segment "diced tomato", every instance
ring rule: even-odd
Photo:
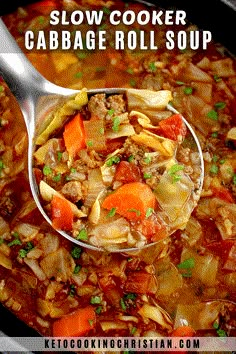
[[[123,183],[137,182],[141,181],[141,173],[139,167],[132,163],[130,163],[127,161],[122,161],[118,164],[115,175],[115,180],[119,181]]]
[[[155,214],[153,214],[146,218],[140,223],[135,225],[134,226],[136,230],[141,232],[144,236],[146,236],[149,241],[155,242],[164,238],[167,237],[167,229],[165,225],[159,220]]]
[[[63,230],[67,231],[72,230],[73,220],[73,212],[69,203],[66,199],[57,196],[53,196],[53,198],[51,202],[52,224],[55,229]]]
[[[232,195],[228,189],[222,186],[218,187],[211,187],[212,193],[213,191],[213,196],[214,196],[223,200],[230,203],[234,203],[234,200]]]
[[[151,274],[144,271],[135,271],[137,272],[132,272],[132,274],[128,275],[124,286],[125,290],[125,291],[133,293],[142,294],[155,294],[157,290],[157,282],[156,278],[154,274]]]
[[[44,0],[37,2],[30,5],[29,4],[29,9],[35,11],[36,11],[41,14],[47,16],[45,15],[49,15],[52,10],[56,10],[58,7],[57,2],[54,0]]]
[[[159,124],[159,130],[160,134],[169,139],[176,141],[180,138],[182,139],[186,136],[187,130],[186,126],[180,114],[175,114],[170,117],[166,119],[161,120]]]
[[[209,243],[207,246],[208,249],[222,260],[224,264],[226,263],[229,257],[230,252],[233,246],[236,245],[236,241],[234,240],[228,239],[230,240],[225,240]],[[236,258],[235,260],[235,266],[236,264]]]
[[[104,276],[100,278],[99,279],[99,285],[102,289],[108,301],[114,306],[118,308],[120,307],[120,304],[121,294],[117,285],[113,278],[110,274],[104,274]]]
[[[187,325],[182,325],[184,326],[180,326],[173,330],[172,335],[174,337],[190,337],[194,336],[195,332],[195,331],[191,326]]]

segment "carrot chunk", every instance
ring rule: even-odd
[[[127,183],[120,187],[114,192],[107,196],[102,204],[103,208],[110,210],[114,208],[117,213],[125,217],[130,220],[143,220],[146,216],[147,211],[155,208],[156,203],[156,199],[150,187],[144,183],[140,182],[133,182],[131,183]]]
[[[186,126],[180,114],[175,114],[170,117],[160,121],[159,126],[159,130],[162,135],[167,138],[172,140],[177,141],[180,136],[182,139],[186,136],[187,130]]]
[[[53,337],[73,337],[82,336],[86,334],[95,327],[96,321],[96,315],[93,307],[89,305],[88,307],[78,309],[72,313],[64,316],[53,323]]]
[[[55,229],[66,230],[68,230],[67,231],[72,229],[73,221],[73,212],[69,203],[67,200],[54,195],[51,204],[52,220],[52,224]]]
[[[80,113],[78,113],[73,119],[66,124],[64,129],[63,136],[66,148],[70,156],[73,157],[82,149],[86,147],[85,140],[85,134],[84,129],[83,120]]]

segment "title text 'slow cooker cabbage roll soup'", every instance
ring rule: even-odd
[[[36,166],[34,170],[43,202],[55,228],[66,231],[75,238],[109,250],[121,249],[134,247],[139,248],[162,239],[179,229],[184,229],[199,197],[200,178],[201,174],[200,156],[191,134],[188,130],[180,114],[174,114],[165,108],[172,98],[171,92],[167,90],[157,91],[129,89],[124,94],[111,94],[99,93],[89,97],[84,89],[74,97],[64,103],[55,112],[51,113],[50,122],[35,140],[39,146],[34,154]]]
[[[30,51],[25,54],[46,78],[59,85],[83,91],[57,110],[61,114],[73,106],[59,130],[53,128],[49,133],[42,127],[34,156],[34,168],[45,210],[51,218],[56,228],[62,227],[58,209],[68,205],[63,225],[73,237],[109,249],[111,234],[114,248],[144,245],[159,239],[156,244],[134,253],[122,253],[98,252],[79,246],[60,236],[40,215],[30,193],[26,164],[27,134],[21,117],[5,83],[0,83],[0,277],[0,300],[3,305],[43,336],[136,336],[180,336],[184,334],[195,336],[236,336],[236,203],[236,150],[236,67],[235,60],[221,45],[211,42],[205,50],[180,49],[166,50],[165,30],[175,30],[175,25],[157,27],[147,24],[144,31],[155,30],[159,50],[115,50],[113,40],[114,27],[109,24],[109,15],[112,10],[132,10],[136,13],[147,7],[139,4],[108,1],[59,1],[51,0],[19,8],[15,13],[4,16],[5,22],[24,51],[24,34],[31,29],[35,35],[41,30],[50,30],[49,16],[52,9],[70,11],[78,10],[95,10],[103,12],[103,23],[92,28],[96,33],[105,29],[108,35],[105,50],[92,51],[86,48],[74,51]],[[186,225],[185,217],[194,198],[199,176],[195,147],[185,130],[182,120],[168,111],[165,104],[163,108],[142,110],[139,104],[132,106],[136,88],[155,92],[170,92],[172,104],[194,128],[201,143],[205,166],[205,177],[201,196]],[[85,89],[123,86],[131,91],[131,97],[126,93],[111,95],[87,95]],[[116,30],[140,32],[144,28],[136,22],[129,26],[118,24]],[[174,138],[170,136],[166,124],[174,119],[177,123]],[[187,36],[196,26],[178,24],[176,30],[185,30]],[[92,27],[83,22],[79,28],[84,33]],[[70,144],[75,133],[81,146]],[[65,28],[73,33],[78,28],[70,23]],[[135,206],[131,199],[138,191],[138,202]],[[169,227],[175,230],[170,237],[165,237]],[[77,130],[72,130],[75,119]]]

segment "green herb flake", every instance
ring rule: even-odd
[[[93,141],[87,141],[86,144],[88,147],[92,147],[93,145]]]
[[[78,274],[81,268],[82,268],[81,265],[76,265],[74,269],[73,274]]]
[[[207,117],[213,120],[217,121],[218,119],[218,112],[213,109],[214,110],[210,110],[207,114]]]
[[[213,164],[212,166],[211,164],[210,173],[214,174],[218,174],[219,169],[217,165],[215,164]]]
[[[75,74],[75,78],[80,78],[84,75],[83,74],[82,72],[78,72]]]
[[[25,258],[29,252],[30,251],[34,248],[34,246],[32,242],[28,242],[25,247],[25,248],[20,249],[19,251],[19,255],[21,258]]]
[[[181,180],[181,175],[178,174],[178,172],[183,170],[184,168],[184,166],[179,164],[175,164],[173,165],[172,165],[168,171],[168,173],[172,178],[172,182],[175,183]]]
[[[109,167],[110,167],[114,164],[118,164],[120,162],[120,158],[117,156],[113,156],[111,157],[106,161],[106,165]]]
[[[111,217],[115,216],[116,212],[116,208],[114,207],[112,208],[111,209],[108,213],[107,216],[110,217]]]
[[[218,132],[213,132],[211,135],[211,137],[216,138],[218,138]]]
[[[22,245],[22,241],[21,243],[20,239],[17,238],[15,239],[7,244],[9,245],[7,246],[11,247],[17,245]]]
[[[104,24],[103,24],[100,26],[98,28],[99,31],[105,30],[107,26],[105,22]]]
[[[1,236],[0,238],[0,244],[1,246],[4,242],[4,240]]]
[[[153,208],[148,208],[146,212],[146,216],[145,214],[146,218],[147,218],[153,214],[154,210]]]
[[[100,296],[95,296],[97,295],[93,296],[90,298],[90,303],[93,304],[101,304],[101,300]]]
[[[224,109],[226,107],[226,103],[224,102],[219,102],[215,103],[214,107],[217,109]]]
[[[111,12],[111,10],[107,7],[104,6],[102,9],[102,11],[105,13],[103,14],[109,15]]]
[[[146,172],[143,174],[143,178],[145,179],[149,179],[153,176],[152,175],[151,173],[146,173]]]
[[[148,155],[144,158],[144,162],[147,164],[150,164],[152,160],[151,156],[149,155]]]
[[[134,335],[136,333],[137,329],[137,327],[132,327],[131,332],[130,330],[131,335]]]
[[[42,16],[40,16],[39,15],[38,20],[40,24],[44,24],[45,20],[46,19]]]
[[[185,85],[185,83],[181,81],[178,81],[177,79],[176,84],[182,86],[180,85]]]
[[[232,181],[235,186],[236,184],[236,174],[234,174],[232,178]]]
[[[93,326],[94,320],[92,319],[88,319],[88,322],[90,326]]]
[[[70,287],[69,292],[69,296],[74,297],[76,293],[76,288],[74,284],[71,284]]]
[[[52,173],[52,169],[48,166],[45,165],[43,168],[43,174],[46,176],[50,175]]]
[[[119,130],[120,122],[120,118],[118,117],[114,117],[113,122],[112,129],[114,132],[118,132]]]
[[[193,92],[193,88],[191,87],[185,87],[184,90],[184,94],[187,95],[191,95]]]
[[[134,159],[135,158],[134,155],[130,155],[127,160],[129,161],[127,162],[132,162]]]
[[[216,83],[217,82],[221,82],[222,80],[222,78],[217,75],[214,75],[213,77]]]
[[[111,116],[114,114],[114,109],[110,109],[109,111],[108,109],[108,115]]]
[[[98,306],[95,310],[96,314],[99,314],[97,315],[101,314],[102,310],[102,306]]]
[[[60,162],[62,158],[63,154],[61,151],[58,151],[57,154],[57,160]]]
[[[4,91],[4,86],[0,85],[0,93]]]
[[[104,128],[101,127],[99,130],[99,133],[102,135],[104,135],[105,131]]]
[[[136,80],[132,78],[131,78],[129,82],[129,83],[131,87],[135,87],[136,85]]]
[[[136,213],[137,216],[140,216],[141,215],[141,211],[134,208],[129,209],[126,211],[130,212],[132,212]]]
[[[128,73],[132,75],[134,72],[132,68],[129,68],[125,71]]]
[[[216,155],[213,155],[212,160],[213,162],[217,162],[219,159],[220,158]]]
[[[155,72],[157,69],[155,63],[156,62],[150,62],[149,65],[149,69],[153,72]]]
[[[120,299],[120,304],[123,311],[126,311],[127,308],[125,302],[123,298]]]
[[[226,161],[226,159],[221,159],[219,162],[221,165],[225,163]]]
[[[84,241],[88,240],[88,237],[87,230],[84,228],[80,230],[77,237],[78,240],[84,240]]]
[[[178,268],[181,269],[190,269],[194,268],[195,264],[195,259],[193,258],[189,258],[185,260],[177,265]]]
[[[80,53],[77,53],[78,58],[81,59],[85,59],[87,57],[87,53],[83,52],[78,52]]]
[[[61,180],[61,173],[59,173],[53,177],[53,181],[58,182]]]
[[[82,251],[82,248],[81,248],[77,246],[76,246],[72,249],[71,254],[71,256],[75,259],[79,259],[81,255]]]
[[[129,293],[125,294],[124,298],[127,300],[134,300],[132,301],[136,300],[137,296],[137,294],[133,293]]]

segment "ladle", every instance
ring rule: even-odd
[[[32,65],[18,46],[15,40],[10,33],[2,20],[0,18],[0,72],[8,85],[11,91],[15,96],[18,102],[24,118],[28,135],[28,173],[30,186],[33,197],[39,210],[50,225],[52,225],[51,220],[45,212],[42,206],[39,198],[38,187],[35,180],[33,172],[32,164],[34,148],[33,144],[33,140],[35,133],[35,128],[38,120],[49,108],[54,106],[67,96],[74,95],[78,91],[61,87],[54,84],[44,78]],[[200,177],[199,192],[201,191],[203,180],[203,160],[201,148],[198,140],[193,130],[187,121],[183,118],[186,125],[193,137],[197,146],[199,152],[200,162],[202,172]],[[90,244],[77,240],[63,231],[57,230],[62,236],[79,245],[95,250],[102,250],[102,249]],[[125,92],[126,89],[113,88],[105,89],[88,90],[88,95],[103,92],[108,94]],[[126,248],[113,251],[137,251],[137,248]],[[168,105],[168,109],[176,113],[177,112],[172,106]]]

